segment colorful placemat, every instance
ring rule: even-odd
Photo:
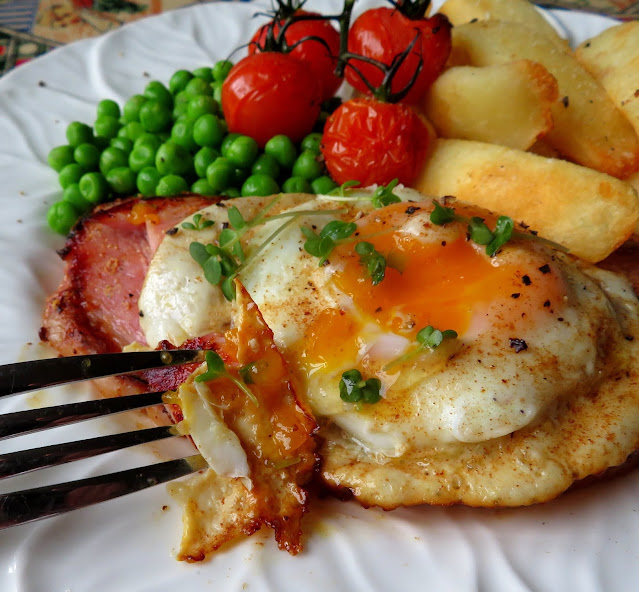
[[[0,76],[15,67],[59,45],[80,39],[99,35],[131,21],[194,4],[193,0],[0,0]],[[639,18],[639,0],[548,0],[537,3],[543,6],[592,11],[621,18]],[[217,0],[196,0],[197,3]],[[230,1],[251,1],[247,0],[225,0]]]

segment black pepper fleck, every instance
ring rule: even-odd
[[[544,307],[550,307],[551,303],[550,300],[546,300],[543,304]]]
[[[544,274],[550,273],[551,271],[550,266],[547,264],[542,265],[544,266],[539,267],[539,271]]]
[[[139,311],[139,316],[142,317],[144,317],[144,314],[142,310]]]
[[[516,352],[514,353],[519,353],[528,349],[527,343],[523,339],[513,338],[509,338],[509,346]]]
[[[511,296],[513,299],[518,299],[520,297],[520,293],[515,293],[511,294]]]
[[[172,236],[176,234],[177,233],[179,229],[176,227],[172,227],[174,228],[169,229],[166,231],[166,235]]]
[[[630,335],[626,335],[625,338],[628,341],[633,341],[634,339],[634,337]]]
[[[567,108],[569,105],[569,98],[568,96],[564,96],[561,100],[561,101],[565,108]]]
[[[522,281],[525,286],[529,286],[533,283],[528,275],[524,275],[522,278]]]
[[[405,210],[405,214],[410,215],[414,214],[414,213],[422,208],[414,206],[410,206]]]

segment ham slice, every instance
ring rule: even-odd
[[[64,356],[99,353],[120,352],[124,346],[136,341],[144,344],[145,340],[139,324],[138,300],[151,259],[163,236],[188,216],[218,200],[193,194],[174,197],[128,198],[99,206],[76,226],[68,238],[65,246],[59,253],[66,264],[65,275],[57,291],[47,299],[40,338]],[[141,392],[148,389],[147,381],[128,377],[95,381],[97,389],[105,396],[116,396]]]

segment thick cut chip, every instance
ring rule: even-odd
[[[560,49],[568,49],[568,44],[566,40],[561,38],[556,31],[532,4],[526,0],[447,0],[438,11],[447,15],[452,24],[456,26],[475,20],[494,20],[519,23],[535,31],[548,37]]]
[[[227,375],[200,383],[190,379],[178,389],[184,420],[179,429],[191,435],[212,468],[172,488],[185,505],[183,538],[178,556],[179,560],[200,561],[227,542],[242,534],[250,535],[266,524],[274,529],[279,547],[296,555],[301,549],[301,520],[306,508],[308,496],[305,486],[312,478],[317,462],[313,435],[317,428],[314,419],[295,394],[286,363],[275,346],[272,334],[246,290],[238,283],[234,324],[220,350],[227,371],[236,381],[230,380]],[[237,386],[237,381],[242,381],[249,392]]]
[[[561,100],[552,107],[554,126],[544,138],[564,157],[572,161],[619,178],[625,178],[639,169],[639,137],[625,115],[619,110],[600,83],[568,52],[560,50],[546,37],[535,32],[520,24],[495,21],[481,21],[454,27],[452,32],[453,42],[451,61],[453,65],[483,66],[506,63],[522,59],[526,59],[540,63],[557,79]]]
[[[632,21],[608,29],[597,36],[581,44],[575,52],[576,57],[586,68],[605,88],[615,103],[627,116],[635,130],[639,133],[639,21]]]
[[[440,139],[415,185],[423,193],[438,196],[452,195],[462,200],[508,216],[531,227],[543,237],[566,247],[572,254],[595,263],[604,258],[625,241],[632,233],[639,217],[639,206],[636,192],[628,183],[602,173],[564,161],[540,156],[491,144],[461,140]]]
[[[558,86],[553,76],[540,64],[526,60],[484,67],[461,66],[450,68],[436,80],[425,97],[424,110],[440,137],[474,140],[498,144],[522,150],[528,149],[551,129],[553,124],[551,110],[558,97]]]

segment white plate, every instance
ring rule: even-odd
[[[163,486],[58,518],[0,532],[0,590],[11,592],[191,591],[208,590],[338,591],[403,590],[518,592],[531,590],[580,592],[636,590],[639,579],[639,471],[603,484],[571,492],[554,502],[537,507],[498,511],[463,508],[415,508],[386,513],[332,500],[315,502],[306,522],[306,550],[295,559],[276,549],[270,533],[263,532],[219,552],[209,561],[198,565],[179,563],[172,558],[181,533],[180,510]],[[246,41],[258,24],[250,19],[256,6],[239,3],[214,3],[185,9],[140,21],[104,36],[66,46],[21,67],[0,80],[0,198],[2,222],[0,246],[0,363],[41,354],[26,342],[36,342],[44,298],[57,286],[63,269],[54,251],[63,241],[49,232],[44,222],[47,206],[59,197],[55,173],[45,164],[48,149],[64,142],[64,129],[71,120],[94,122],[96,102],[107,97],[122,103],[129,96],[142,90],[150,78],[167,81],[174,70],[209,65]],[[131,451],[3,483],[1,491],[79,477],[157,460],[154,452]],[[608,27],[611,21],[579,13],[555,12],[554,17],[576,43]],[[86,397],[88,393],[78,388],[3,401],[0,411]],[[30,438],[29,446],[107,430],[108,421]],[[326,12],[340,3],[335,0],[315,2]],[[20,441],[3,442],[2,452],[25,445]]]

